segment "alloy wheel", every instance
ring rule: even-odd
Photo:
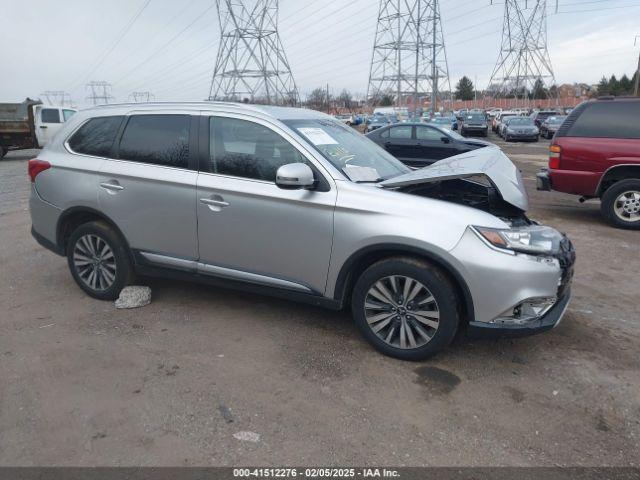
[[[614,211],[617,217],[625,222],[640,222],[640,191],[627,191],[618,196],[614,204]]]
[[[378,280],[370,287],[365,298],[365,317],[369,327],[377,336],[390,346],[402,349],[414,349],[424,346],[432,339],[439,327],[440,314],[437,302],[429,289],[415,279],[405,276],[388,276]]]
[[[90,288],[96,291],[104,291],[109,289],[115,281],[116,277],[116,260],[113,251],[107,242],[99,236],[91,234],[87,234],[82,236],[76,241],[73,252],[73,264],[80,279]]]

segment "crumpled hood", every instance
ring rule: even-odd
[[[395,188],[453,179],[462,179],[481,175],[486,176],[500,194],[504,201],[524,211],[528,210],[528,198],[520,171],[510,159],[497,147],[493,146],[475,150],[439,161],[429,166],[383,181],[379,185],[385,188]]]

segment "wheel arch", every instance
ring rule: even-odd
[[[56,228],[56,244],[62,253],[66,256],[67,241],[74,230],[81,225],[93,221],[103,221],[113,228],[124,243],[131,260],[133,263],[133,257],[128,242],[120,229],[113,220],[103,213],[90,207],[72,207],[64,211],[58,220]]]
[[[606,170],[601,178],[596,191],[596,194],[601,197],[606,191],[606,190],[619,181],[630,179],[640,179],[640,163],[636,164],[622,164],[613,166]]]
[[[409,256],[421,259],[433,264],[447,274],[456,288],[463,305],[463,317],[466,323],[473,320],[475,315],[473,301],[469,287],[460,272],[449,262],[438,255],[415,247],[399,244],[380,244],[362,248],[350,256],[341,268],[336,281],[334,292],[334,297],[342,306],[347,305],[354,285],[358,277],[372,264],[383,259],[398,256]]]

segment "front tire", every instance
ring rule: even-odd
[[[438,268],[422,260],[409,257],[396,257],[382,260],[369,267],[356,282],[352,296],[352,314],[356,324],[367,341],[376,349],[386,355],[400,359],[414,361],[426,359],[445,349],[454,338],[460,321],[456,291],[448,277]]]
[[[617,182],[606,190],[601,200],[601,210],[602,214],[609,223],[615,227],[625,229],[640,230],[640,179],[630,179]]]
[[[69,239],[66,250],[69,269],[76,283],[91,297],[102,300],[113,300],[117,299],[122,289],[129,283],[133,276],[133,269],[125,243],[111,226],[101,221],[94,221],[82,225],[75,229]]]

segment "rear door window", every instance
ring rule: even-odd
[[[119,147],[119,159],[164,166],[188,169],[189,155],[190,115],[158,114],[160,115],[134,115],[130,117],[121,139]]]
[[[68,145],[74,152],[87,155],[98,156],[104,157],[109,156],[111,149],[118,132],[123,116],[110,116],[106,117],[99,117],[91,119],[76,131],[68,141]]]
[[[41,109],[41,119],[42,123],[61,123],[60,114],[59,109],[46,108]]]
[[[578,137],[629,138],[636,139],[640,139],[640,101],[633,101],[629,102],[619,101],[602,101],[588,105],[578,117],[568,131],[567,136]]]

